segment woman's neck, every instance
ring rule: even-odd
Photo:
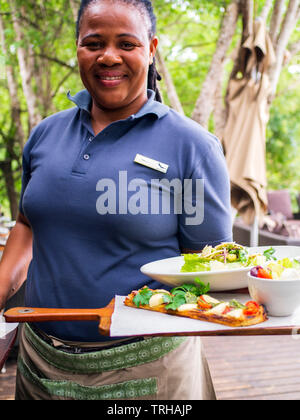
[[[95,135],[99,134],[103,130],[109,125],[115,121],[124,120],[134,114],[138,112],[147,101],[148,100],[147,96],[140,98],[132,103],[124,107],[117,109],[106,109],[102,108],[96,104],[94,100],[93,100],[91,112],[92,121],[92,125]]]

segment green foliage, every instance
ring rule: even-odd
[[[18,86],[18,96],[21,104],[23,129],[27,138],[29,134],[28,112],[21,80],[17,54],[18,47],[22,45],[28,52],[27,60],[34,60],[34,71],[32,77],[32,87],[38,98],[38,109],[43,118],[53,113],[72,107],[65,94],[70,90],[73,94],[83,88],[77,69],[75,34],[75,23],[69,0],[11,0],[16,3],[24,37],[19,43],[12,22],[10,2],[0,0],[0,8],[5,27],[5,39],[8,51],[6,56],[0,46],[0,88],[1,102],[0,125],[0,160],[6,160],[10,155],[7,139],[13,135],[15,128],[11,113],[11,107],[7,82],[3,70],[4,64],[13,66]],[[226,6],[231,0],[152,0],[158,19],[158,35],[162,51],[186,115],[191,116],[211,62],[216,46],[221,22]],[[298,117],[300,109],[300,101],[298,93],[300,78],[300,60],[296,58],[282,74],[278,90],[279,94],[272,105],[270,122],[267,133],[267,160],[269,189],[288,188],[295,193],[300,190],[300,182],[298,177],[300,138],[300,123]],[[21,182],[20,178],[21,150],[16,138],[13,149],[14,155],[13,164],[16,190],[20,192]],[[0,173],[0,202],[9,213],[9,204],[4,180]],[[231,51],[239,44],[241,32],[241,21],[232,43]],[[225,93],[227,83],[227,79],[232,67],[232,60],[226,63],[226,75],[223,88]],[[255,12],[261,11],[265,0],[255,0]],[[162,80],[161,85],[164,101],[169,104],[165,85]],[[295,41],[299,35],[296,30],[290,41]],[[214,122],[211,118],[210,129],[214,130]]]
[[[21,105],[21,119],[26,138],[29,136],[28,112],[21,79],[17,53],[18,47],[24,48],[28,53],[26,59],[33,61],[32,88],[38,99],[38,110],[43,118],[55,112],[71,107],[72,105],[65,95],[69,89],[74,93],[82,88],[77,68],[76,57],[75,25],[70,7],[69,0],[49,0],[43,1],[29,0],[15,0],[22,28],[23,39],[18,42],[12,22],[12,17],[9,2],[0,0],[0,9],[5,29],[4,33],[7,52],[5,56],[0,43],[0,90],[1,102],[0,125],[0,161],[9,158],[8,143],[15,129],[11,111],[11,104],[8,89],[8,81],[5,76],[4,65],[12,65],[18,88],[18,95]],[[14,157],[13,161],[15,184],[15,189],[19,194],[21,187],[21,151],[18,140],[14,134]],[[0,202],[6,214],[9,215],[10,210],[5,183],[0,171]]]
[[[191,116],[216,47],[222,15],[227,2],[210,0],[201,2],[171,1],[156,1],[159,13],[158,32],[161,47],[164,52],[169,70],[171,74],[186,115]],[[300,180],[298,176],[298,170],[300,162],[300,122],[298,117],[300,110],[300,99],[298,94],[300,82],[300,59],[298,55],[282,73],[278,88],[278,94],[271,108],[270,121],[267,132],[267,163],[268,189],[275,189],[286,188],[290,190],[293,197],[300,191]],[[232,43],[232,49],[240,42],[241,30],[241,22],[239,22],[238,28]],[[227,86],[227,82],[233,63],[229,59],[226,68],[227,78],[224,79],[224,94]],[[260,13],[265,2],[261,0],[255,0],[255,13]],[[291,42],[295,42],[299,37],[299,32],[295,31],[291,38]],[[168,104],[167,92],[162,81],[162,89],[165,100]],[[212,117],[209,124],[209,130],[214,131],[214,122]],[[172,2],[172,9],[168,7]],[[294,198],[295,211],[297,209]]]
[[[159,16],[158,23],[158,35],[160,43],[167,65],[173,79],[177,92],[187,116],[191,116],[197,99],[200,93],[203,81],[210,66],[211,60],[215,50],[219,32],[220,21],[226,2],[222,1],[173,1],[155,1],[157,16]],[[165,102],[168,104],[168,99],[166,89],[162,81],[162,90]]]
[[[296,197],[300,191],[300,180],[299,176],[300,156],[300,123],[299,119],[300,105],[300,99],[298,93],[300,85],[300,65],[297,70],[297,57],[287,69],[283,70],[278,90],[278,93],[272,105],[270,119],[267,130],[267,174],[269,189],[288,189],[293,197],[294,212],[299,211],[296,201]]]

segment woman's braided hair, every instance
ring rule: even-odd
[[[120,2],[131,5],[137,8],[142,15],[147,17],[150,21],[149,36],[150,39],[155,35],[156,31],[156,17],[154,13],[152,4],[151,0],[112,0],[116,2]],[[157,86],[157,80],[161,80],[161,77],[158,72],[156,68],[155,57],[152,62],[154,63],[149,66],[148,79],[148,89],[152,90],[156,93],[155,97],[156,101],[162,102],[161,95]],[[94,3],[100,2],[102,0],[81,0],[80,10],[79,8],[77,23],[76,26],[76,34],[77,40],[79,37],[80,28],[83,15],[88,6]]]

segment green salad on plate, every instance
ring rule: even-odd
[[[230,243],[223,243],[215,247],[210,246],[206,246],[201,253],[191,254],[183,254],[184,258],[184,264],[180,271],[183,272],[219,271],[237,269],[255,266],[260,266],[265,264],[271,260],[275,260],[275,252],[274,248],[270,248],[261,253],[256,253],[250,254],[248,248],[231,241]]]

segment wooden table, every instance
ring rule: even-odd
[[[8,356],[14,345],[17,335],[18,329],[16,328],[5,336],[4,338],[0,339],[0,371],[1,371],[6,361]]]
[[[258,337],[211,337],[202,339],[205,355],[207,359],[216,395],[218,400],[300,400],[300,343],[299,336],[270,336],[266,337],[260,336]]]

